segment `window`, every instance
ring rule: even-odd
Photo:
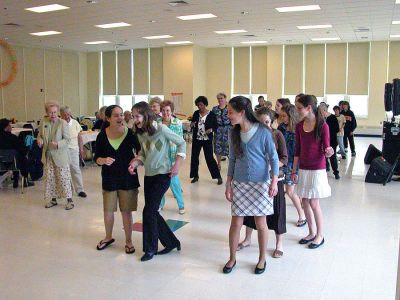
[[[103,95],[103,106],[108,106],[112,105],[117,104],[117,100],[115,95]]]
[[[119,100],[119,104],[123,110],[124,111],[131,111],[131,109],[133,105],[133,97],[130,95],[120,95],[118,96]]]
[[[354,113],[356,117],[367,118],[368,116],[368,95],[348,95],[348,100],[350,104],[351,109]]]
[[[325,98],[325,102],[329,105],[329,109],[328,110],[333,113],[333,107],[339,104],[340,101],[342,101],[346,100],[346,95],[340,94],[327,94]]]
[[[144,102],[148,103],[149,99],[149,95],[135,95],[133,96],[135,105],[136,103],[144,101]]]

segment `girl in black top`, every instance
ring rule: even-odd
[[[198,170],[199,164],[199,156],[202,147],[203,149],[207,165],[207,166],[213,179],[218,179],[218,185],[222,184],[222,180],[218,166],[213,155],[213,133],[216,132],[218,126],[215,114],[211,111],[207,110],[208,102],[207,98],[204,96],[200,96],[195,100],[195,104],[199,109],[194,112],[191,124],[193,131],[193,137],[191,157],[190,178],[193,178],[191,183],[197,182],[199,178]]]
[[[350,110],[350,106],[348,101],[343,101],[342,104],[343,109],[341,113],[345,116],[346,120],[345,126],[344,129],[344,143],[345,151],[347,152],[348,145],[348,141],[350,144],[351,151],[352,157],[356,155],[355,149],[354,138],[354,132],[357,126],[356,118],[355,117],[354,112]]]
[[[114,213],[117,209],[117,203],[118,201],[122,216],[126,240],[125,251],[128,255],[135,252],[132,242],[132,211],[136,211],[139,182],[137,173],[132,175],[128,171],[129,164],[131,161],[140,150],[140,145],[136,136],[123,123],[124,119],[122,107],[116,105],[112,105],[106,108],[105,114],[106,118],[104,128],[97,137],[96,142],[96,147],[95,160],[97,164],[102,166],[102,179],[104,219],[106,235],[104,239],[100,241],[97,246],[97,250],[103,250],[115,241],[112,237],[112,233],[114,221]]]

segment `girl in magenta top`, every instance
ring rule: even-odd
[[[301,199],[306,217],[309,230],[309,234],[298,242],[301,244],[307,244],[313,242],[307,246],[311,249],[316,249],[324,243],[323,228],[323,217],[319,201],[320,198],[330,197],[331,193],[331,189],[328,182],[326,170],[326,162],[325,157],[329,157],[333,154],[333,150],[330,146],[329,133],[329,129],[317,106],[317,98],[313,95],[305,95],[296,100],[296,109],[302,121],[296,125],[296,144],[295,155],[293,165],[293,170],[296,170],[299,163],[299,171],[298,175],[292,171],[292,180],[297,183],[295,191]],[[316,226],[316,231],[314,228],[314,223]]]

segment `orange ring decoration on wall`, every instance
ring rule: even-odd
[[[0,40],[0,47],[2,47],[9,56],[11,61],[11,70],[8,76],[4,81],[0,81],[0,88],[4,87],[10,84],[15,79],[17,72],[17,61],[16,56],[14,51],[11,47],[5,40],[1,39]]]

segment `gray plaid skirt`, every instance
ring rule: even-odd
[[[274,214],[273,203],[273,197],[269,197],[268,193],[269,187],[270,182],[238,182],[234,180],[232,181],[233,189],[233,199],[231,207],[231,212],[232,216],[265,216]]]

